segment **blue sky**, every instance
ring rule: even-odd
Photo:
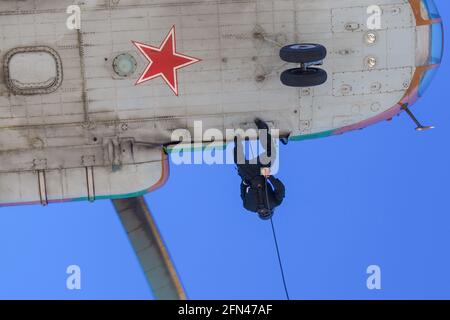
[[[294,143],[281,147],[279,178],[283,180],[287,189],[287,198],[274,217],[291,297],[295,299],[394,299],[450,299],[450,254],[448,248],[450,241],[450,108],[447,102],[449,66],[447,56],[436,78],[426,95],[412,108],[419,118],[436,126],[437,130],[419,134],[405,115],[360,131],[330,138]],[[171,166],[171,176],[166,186],[146,197],[172,256],[189,297],[195,299],[283,299],[284,295],[269,223],[261,221],[243,209],[239,196],[239,179],[233,166]],[[5,207],[0,209],[0,298],[55,299],[148,299],[152,296],[119,221],[109,200],[93,203],[71,203],[48,206]],[[66,267],[72,264],[80,265],[82,272],[82,290],[66,290]],[[374,292],[366,288],[366,268],[373,264],[381,266],[383,288]],[[445,0],[436,0],[445,21],[450,21],[450,3]]]

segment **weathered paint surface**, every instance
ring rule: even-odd
[[[138,196],[158,186],[166,178],[167,160],[161,148],[171,142],[172,131],[183,127],[193,132],[193,121],[202,121],[204,130],[249,127],[255,117],[262,117],[294,140],[323,137],[361,128],[391,117],[399,112],[402,104],[412,105],[417,99],[426,74],[441,62],[431,61],[442,42],[438,27],[442,22],[434,11],[430,0],[377,0],[383,12],[382,21],[374,43],[367,43],[367,7],[373,4],[371,0],[266,0],[219,1],[215,0],[156,0],[86,1],[81,6],[81,30],[71,30],[66,27],[68,1],[7,0],[0,2],[0,58],[3,64],[0,80],[0,203],[7,205],[18,203],[46,203],[73,200],[89,200]],[[328,54],[323,66],[330,76],[326,84],[314,88],[295,89],[282,86],[278,75],[289,66],[279,59],[279,46],[299,42],[315,42],[327,46]],[[177,51],[202,61],[178,70],[177,97],[161,76],[135,86],[148,62],[131,41],[137,41],[158,49],[174,25],[177,31],[174,42]],[[46,64],[51,63],[50,55],[54,58],[56,68],[47,72],[49,79],[42,78],[38,64],[34,65],[27,59],[31,57]],[[117,56],[127,57],[132,69],[117,73]],[[20,73],[19,57],[28,66],[29,75]],[[368,56],[376,59],[376,66],[370,69],[366,64]],[[16,51],[22,55],[14,57]]]

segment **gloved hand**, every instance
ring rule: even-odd
[[[266,178],[272,177],[271,176],[271,172],[270,168],[266,167],[262,167],[264,168],[261,168],[261,175],[265,177]]]

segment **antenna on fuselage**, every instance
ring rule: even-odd
[[[426,126],[422,125],[409,108],[407,103],[406,105],[406,103],[401,106],[402,110],[404,110],[417,126],[415,130],[421,132],[430,130],[436,128],[433,126]]]

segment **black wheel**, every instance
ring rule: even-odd
[[[294,87],[311,87],[320,85],[325,83],[328,77],[326,72],[322,69],[316,68],[307,68],[306,70],[299,68],[295,68],[293,69],[289,69],[285,71],[281,75],[281,81],[284,85]]]
[[[280,52],[280,56],[282,60],[291,63],[309,63],[316,62],[324,60],[327,54],[327,50],[323,45],[317,44],[303,43],[305,44],[295,44],[283,47]]]

